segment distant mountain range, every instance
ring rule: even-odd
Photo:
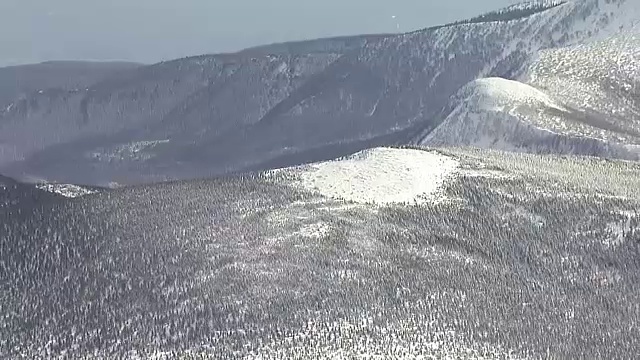
[[[639,158],[640,126],[636,92],[639,68],[637,39],[640,7],[631,0],[573,0],[521,4],[464,21],[405,34],[357,36],[268,45],[231,54],[205,55],[144,66],[113,64],[89,71],[90,76],[68,76],[68,83],[55,79],[6,93],[25,94],[0,108],[0,172],[24,179],[40,179],[102,185],[113,183],[128,184],[208,176],[272,168],[329,159],[374,146],[410,144],[441,145],[467,145],[530,152],[588,155],[635,160]]]

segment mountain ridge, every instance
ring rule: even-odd
[[[521,78],[541,50],[584,44],[613,35],[625,29],[635,31],[637,10],[630,1],[566,1],[524,18],[507,21],[463,24],[376,39],[338,53],[319,52],[301,55],[283,53],[279,55],[231,54],[192,58],[157,64],[141,71],[147,80],[130,82],[126,85],[105,86],[94,94],[80,94],[67,102],[56,100],[42,110],[33,110],[27,118],[33,124],[49,123],[55,136],[34,139],[22,116],[2,115],[1,129],[13,139],[0,138],[0,169],[15,176],[40,171],[36,175],[54,180],[90,182],[95,179],[75,179],[72,164],[126,183],[145,182],[142,173],[163,178],[188,178],[200,172],[213,175],[241,171],[285,157],[294,158],[296,154],[338,143],[364,143],[380,139],[403,132],[421,133],[434,128],[445,118],[437,118],[454,94],[469,82],[483,77]],[[101,139],[106,146],[91,147],[88,135]],[[61,167],[59,171],[46,164],[53,161]],[[411,136],[397,143],[414,143]],[[56,145],[66,150],[55,155]],[[180,166],[182,171],[167,171]]]
[[[333,161],[260,173],[126,187],[68,199],[22,183],[24,191],[0,187],[0,199],[14,199],[4,211],[0,200],[0,289],[0,321],[0,357],[183,358],[325,358],[336,356],[495,358],[585,357],[626,358],[633,355],[640,345],[634,330],[638,325],[640,230],[640,163],[571,156],[562,157],[465,148],[375,148]],[[33,203],[33,192],[52,199]]]
[[[5,102],[15,100],[22,96],[26,96],[38,90],[46,90],[50,88],[63,88],[69,90],[86,87],[107,77],[112,74],[122,71],[131,70],[143,66],[143,64],[123,61],[46,61],[40,63],[0,67],[0,92],[0,104],[5,105]]]
[[[543,146],[542,150],[561,154],[578,153],[584,149],[588,155],[636,160],[640,159],[638,148],[640,144],[640,113],[635,103],[637,86],[640,75],[635,69],[640,62],[639,41],[637,34],[622,34],[606,39],[580,45],[544,50],[516,82],[498,79],[481,79],[464,87],[450,99],[450,111],[440,126],[435,131],[417,137],[417,143],[433,145],[467,145],[490,147],[494,145],[473,137],[475,133],[481,132],[485,139],[504,140],[501,136],[512,137],[506,142],[530,139],[534,148],[527,150],[535,152],[535,138],[558,138],[560,143]],[[540,135],[522,136],[496,127],[497,123],[506,126],[528,126]],[[590,142],[592,146],[583,146]]]

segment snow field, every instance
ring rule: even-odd
[[[410,149],[380,148],[369,149],[343,159],[313,164],[298,168],[299,174],[298,184],[307,189],[318,192],[326,197],[361,203],[387,204],[396,203],[421,203],[437,201],[440,197],[438,191],[449,177],[453,176],[458,168],[459,162],[453,158],[429,151]]]

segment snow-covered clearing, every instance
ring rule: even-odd
[[[438,191],[447,179],[455,173],[460,163],[453,158],[430,151],[410,149],[382,148],[377,148],[363,151],[342,159],[314,164],[299,168],[299,185],[310,190],[316,191],[327,197],[362,203],[388,204],[393,203],[420,203],[438,201]]]

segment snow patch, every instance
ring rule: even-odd
[[[125,144],[121,144],[111,148],[99,148],[98,150],[84,156],[100,161],[121,161],[126,159],[139,160],[148,160],[154,157],[153,153],[148,152],[157,146],[162,144],[166,144],[171,141],[167,139],[165,140],[141,141]]]
[[[622,245],[625,241],[625,227],[618,223],[609,223],[606,227],[606,231],[609,235],[602,238],[602,243],[605,247],[612,248],[616,248]]]
[[[471,93],[477,99],[476,102],[481,109],[490,110],[504,110],[504,108],[516,104],[539,105],[549,108],[553,108],[562,111],[566,111],[566,109],[555,102],[546,94],[539,90],[529,85],[516,81],[495,77],[479,79],[470,83],[462,93],[466,95]]]
[[[35,186],[40,190],[46,191],[51,193],[55,193],[69,198],[75,198],[96,193],[97,191],[90,190],[76,185],[68,184],[39,184]]]
[[[618,214],[624,217],[621,221],[608,223],[605,230],[607,234],[602,240],[603,245],[609,248],[616,248],[622,245],[626,240],[627,236],[631,235],[633,238],[638,230],[634,225],[640,222],[640,213],[629,211],[619,211]]]
[[[296,234],[304,237],[311,238],[321,238],[328,234],[331,228],[328,224],[321,222],[318,223],[305,224]]]
[[[362,203],[388,204],[393,203],[418,203],[431,202],[439,200],[438,191],[444,183],[446,179],[454,174],[458,168],[459,162],[453,158],[429,151],[409,149],[376,148],[357,153],[347,158],[314,164],[298,168],[300,185],[305,188],[316,191],[327,197]]]

